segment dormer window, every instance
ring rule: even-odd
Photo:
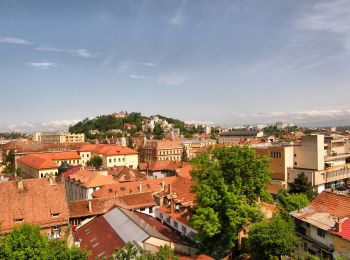
[[[60,215],[60,213],[55,213],[51,214],[52,218],[58,218]]]
[[[23,223],[24,222],[24,218],[16,218],[18,219],[14,219],[15,224]]]

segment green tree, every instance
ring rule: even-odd
[[[182,161],[187,162],[189,161],[189,159],[187,155],[186,149],[184,147],[183,149],[181,159]]]
[[[176,260],[179,258],[178,257],[174,255],[174,253],[169,246],[165,245],[166,246],[161,246],[158,252],[153,253],[149,251],[142,249],[136,248],[131,242],[127,242],[125,246],[122,248],[117,248],[113,257],[113,259],[118,260]]]
[[[46,236],[41,234],[39,226],[26,223],[18,227],[15,227],[9,234],[2,238],[0,238],[0,259],[19,259],[23,260],[28,259],[65,259],[78,260],[87,259],[86,252],[82,251],[76,247],[68,248],[65,240],[49,240]]]
[[[192,160],[193,169],[192,173],[192,177],[195,183],[194,190],[196,194],[196,205],[193,216],[190,221],[191,225],[198,231],[197,238],[199,241],[203,252],[208,253],[216,257],[220,257],[222,253],[228,252],[234,247],[238,234],[243,228],[246,225],[261,218],[261,214],[256,204],[257,198],[270,199],[270,197],[264,188],[264,184],[271,181],[271,175],[268,169],[269,160],[265,157],[260,156],[252,149],[245,147],[216,147],[205,153],[200,154]]]
[[[164,138],[164,131],[160,124],[156,124],[153,130],[154,138],[158,140],[160,140]]]
[[[291,194],[286,191],[286,190],[282,190],[277,194],[278,205],[288,213],[292,211],[297,210],[303,208],[307,206],[309,202],[307,195],[304,193],[299,193]]]
[[[298,239],[294,232],[294,225],[292,221],[288,221],[283,218],[277,214],[271,219],[258,222],[251,225],[247,243],[248,243],[248,247],[255,260],[256,259],[268,259],[272,256],[279,257],[277,258],[282,259],[282,256],[291,256],[297,248],[298,244]]]
[[[313,190],[312,185],[308,180],[304,173],[300,173],[294,180],[294,182],[290,184],[291,187],[289,191],[291,193],[304,193],[308,196],[309,200],[311,200],[315,197],[315,193]]]
[[[102,158],[99,156],[95,156],[93,157],[89,160],[86,163],[87,166],[92,166],[97,169],[99,169],[102,165]]]

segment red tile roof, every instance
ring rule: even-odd
[[[84,225],[75,231],[74,235],[79,242],[80,240],[80,246],[90,251],[91,253],[89,259],[103,258],[104,257],[108,258],[112,256],[115,249],[123,247],[125,243],[122,239],[114,230],[109,224],[103,216],[101,216],[94,219],[88,223]]]
[[[123,155],[138,154],[138,152],[130,148],[122,146],[110,145],[104,144],[100,144],[94,145],[88,144],[90,145],[85,145],[79,148],[78,151],[81,152],[91,152],[97,154],[101,154],[107,156],[119,155]]]
[[[106,185],[118,183],[113,179],[113,176],[107,175],[109,176],[105,176],[99,173],[89,171],[81,170],[69,176],[69,180],[80,182],[83,187],[89,188],[96,187],[100,187]]]
[[[164,180],[164,185],[169,185],[167,184],[172,183],[176,180],[176,176],[168,177],[158,179],[149,179],[145,180],[128,182],[112,184],[113,185],[106,185],[101,188],[93,193],[92,195],[94,198],[109,197],[120,195],[133,194],[143,192],[150,192],[159,191],[163,189],[162,185]],[[140,189],[140,184],[141,186],[141,192]]]
[[[324,191],[316,197],[308,206],[308,208],[312,208],[313,209],[317,212],[325,212],[330,213],[334,216],[339,218],[346,217],[350,217],[350,196],[333,193],[333,192]]]
[[[165,161],[157,161],[146,163],[140,163],[139,165],[139,169],[143,171],[147,171],[147,170],[152,172],[157,171],[170,170],[174,171],[177,169],[182,167],[182,166],[187,163],[176,161],[167,160]]]
[[[17,181],[0,182],[0,224],[0,232],[3,233],[9,232],[14,226],[15,220],[23,218],[24,222],[27,222],[40,225],[42,227],[47,227],[59,225],[68,224],[68,209],[66,201],[66,194],[64,184],[65,183],[57,182],[53,185],[50,185],[50,180],[45,178],[46,179],[34,179],[22,180],[23,188],[18,188]],[[61,214],[57,217],[54,217],[50,214]]]

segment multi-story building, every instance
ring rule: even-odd
[[[188,159],[192,159],[193,158],[198,154],[204,151],[209,148],[209,147],[214,146],[217,144],[217,141],[212,139],[204,139],[198,138],[200,139],[186,139],[181,141],[184,151],[185,151],[188,158]]]
[[[291,212],[290,215],[294,217],[296,224],[296,233],[301,239],[297,252],[298,256],[302,257],[308,255],[315,255],[323,259],[333,259],[340,256],[348,257],[350,253],[350,199],[349,194],[341,194],[337,192],[324,191],[316,197],[307,207]]]
[[[138,152],[130,148],[122,146],[110,145],[99,144],[95,145],[85,145],[79,148],[78,151],[81,157],[82,165],[86,165],[86,162],[96,155],[102,157],[102,166],[107,167],[122,166],[126,166],[132,169],[136,169],[138,165],[139,160],[138,159]]]
[[[16,161],[16,167],[20,172],[21,176],[28,178],[42,178],[46,177],[50,175],[58,176],[58,168],[63,162],[67,162],[69,164],[73,166],[80,165],[81,163],[80,156],[78,152],[53,152],[49,153],[38,153],[28,154],[21,157]]]
[[[112,175],[103,175],[97,172],[91,171],[81,170],[66,177],[65,179],[67,198],[68,201],[79,200],[92,199],[92,192],[99,190],[103,186],[118,183],[114,179]]]
[[[234,130],[236,131],[222,132],[220,135],[218,139],[218,143],[220,144],[229,145],[237,145],[241,142],[245,140],[251,139],[255,139],[261,137],[263,137],[264,134],[263,131],[257,131],[239,130]]]
[[[85,136],[82,132],[82,134],[78,134],[66,132],[60,131],[62,132],[35,132],[33,135],[33,140],[36,141],[43,143],[80,143],[85,142]]]
[[[180,141],[174,140],[176,141],[164,140],[149,140],[151,141],[146,141],[144,145],[140,150],[140,161],[143,162],[162,161],[167,160],[180,161],[182,156],[183,148]]]

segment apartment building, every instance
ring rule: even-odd
[[[288,169],[288,182],[292,183],[299,174],[304,173],[313,186],[316,191],[320,193],[327,188],[334,188],[340,185],[348,185],[350,178],[350,154],[345,152],[345,141],[342,136],[336,135],[325,136],[321,134],[314,135],[302,136],[300,145],[294,145],[294,164],[293,168]]]
[[[209,148],[209,147],[214,146],[217,144],[217,141],[212,139],[205,139],[200,138],[196,139],[186,139],[181,141],[181,143],[185,152],[186,152],[187,157],[190,161],[193,158],[198,154],[204,151]]]
[[[266,187],[269,192],[276,195],[281,189],[287,189],[288,185],[287,181],[288,179],[288,170],[294,166],[294,147],[290,145],[280,145],[276,146],[272,145],[265,145],[267,146],[254,147],[255,151],[260,155],[264,156],[269,157],[270,161],[269,165],[269,169],[272,174],[272,183],[266,184]]]
[[[339,192],[323,191],[305,208],[291,212],[290,215],[295,218],[296,228],[296,233],[301,239],[297,252],[298,256],[302,257],[308,255],[315,255],[323,259],[333,259],[341,256],[348,257],[350,253],[350,197],[348,193],[340,194]]]
[[[132,169],[137,169],[139,161],[138,156],[138,152],[130,148],[122,146],[111,145],[99,144],[95,145],[90,144],[82,146],[78,149],[79,155],[80,153],[82,165],[86,165],[86,162],[92,158],[90,157],[98,156],[102,157],[102,166],[107,167],[122,166],[126,166]]]
[[[35,132],[33,135],[33,140],[36,141],[43,143],[80,143],[85,142],[85,136],[82,132],[82,134],[77,134],[68,132],[64,132],[63,131],[59,132]]]
[[[181,144],[181,141],[177,140],[173,141],[169,140],[149,140],[151,141],[146,141],[144,145],[140,150],[140,160],[141,162],[145,162],[162,161],[167,160],[180,161],[182,156],[183,148]]]
[[[258,131],[240,130],[234,130],[236,131],[222,132],[220,135],[218,139],[218,143],[220,144],[229,145],[237,145],[241,142],[245,140],[251,139],[255,139],[261,137],[265,136],[264,135],[263,131]]]

